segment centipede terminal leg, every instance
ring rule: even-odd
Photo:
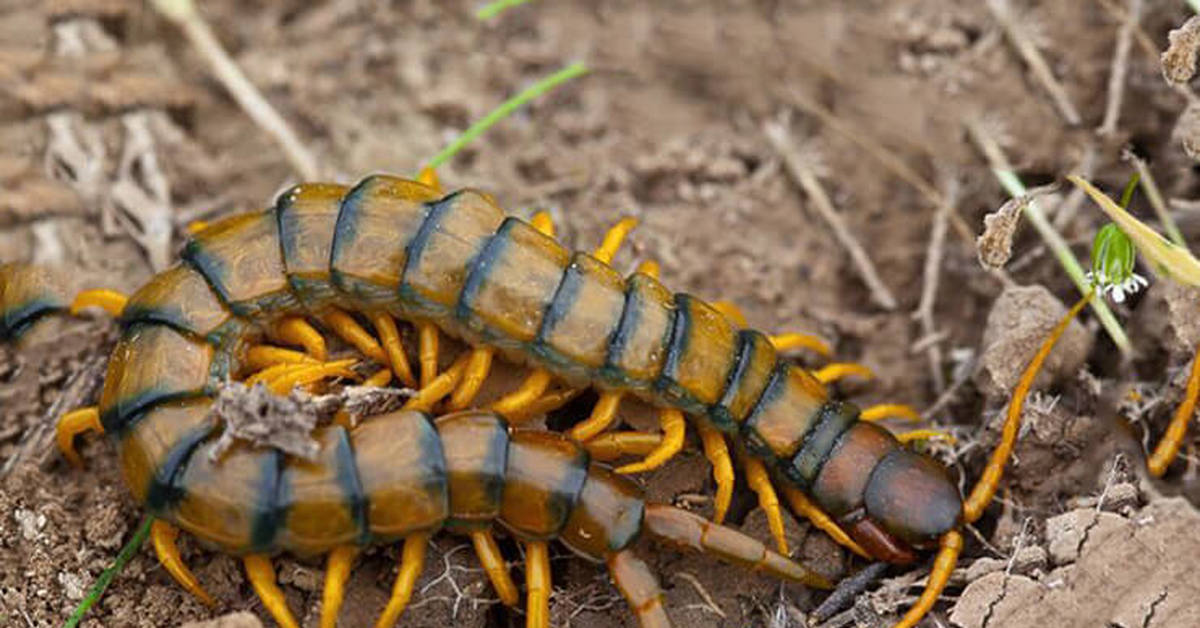
[[[210,608],[217,606],[216,602],[199,583],[198,579],[182,560],[177,544],[179,530],[164,520],[155,519],[151,525],[150,538],[159,562],[178,584]]]

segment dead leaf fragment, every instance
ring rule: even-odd
[[[1173,86],[1185,85],[1194,77],[1197,55],[1200,50],[1200,16],[1193,16],[1179,28],[1169,32],[1169,47],[1160,57],[1164,79]]]

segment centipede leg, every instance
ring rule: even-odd
[[[394,320],[391,315],[385,312],[378,312],[372,316],[372,323],[380,337],[390,365],[397,378],[405,385],[411,387],[417,385],[412,370],[404,350],[399,331]]]
[[[791,332],[770,336],[769,339],[776,350],[781,353],[804,349],[812,351],[824,357],[828,357],[833,354],[827,343],[819,337],[809,334]]]
[[[383,387],[390,383],[393,373],[389,368],[385,367],[377,371],[363,382],[363,386],[370,387]]]
[[[735,477],[728,447],[723,434],[715,428],[703,422],[698,422],[696,426],[701,439],[706,458],[710,461],[713,467],[713,476],[718,488],[714,500],[714,512],[713,521],[719,524],[724,520],[732,499]]]
[[[551,374],[543,369],[537,369],[528,375],[524,382],[515,390],[493,403],[490,409],[508,418],[521,414],[535,403],[543,394],[550,383],[552,378]]]
[[[833,587],[826,578],[787,558],[769,549],[759,541],[742,533],[707,520],[693,513],[662,504],[647,504],[644,514],[645,531],[656,538],[682,545],[753,570],[759,570],[778,578],[801,583],[815,588],[828,589]]]
[[[608,428],[616,418],[616,414],[624,394],[619,391],[605,391],[600,393],[598,401],[593,407],[588,418],[574,426],[569,432],[569,436],[573,439],[580,442],[587,442]]]
[[[823,384],[828,384],[852,376],[856,376],[867,380],[872,379],[874,375],[870,368],[857,363],[831,363],[817,370],[813,373],[814,377]]]
[[[647,565],[630,550],[623,550],[608,557],[607,564],[611,577],[637,619],[641,628],[668,628],[672,625],[664,607],[664,595],[657,580]]]
[[[418,174],[416,180],[421,183],[440,193],[442,189],[435,169],[431,167],[424,167]]]
[[[281,628],[300,628],[300,624],[296,620],[289,609],[283,592],[276,583],[276,573],[269,557],[262,554],[251,554],[243,557],[243,564],[252,587],[265,607]]]
[[[632,431],[625,432],[613,432],[602,434],[583,444],[593,460],[604,461],[610,461],[625,456],[633,455],[644,456],[657,449],[663,439],[663,435]]]
[[[475,530],[470,535],[475,551],[501,602],[507,606],[515,606],[519,601],[519,594],[493,535],[490,530]]]
[[[659,410],[660,425],[663,433],[663,437],[659,446],[641,461],[619,467],[615,471],[622,474],[640,473],[660,467],[682,450],[686,431],[686,422],[681,411],[671,408],[664,408]]]
[[[1156,477],[1161,477],[1166,471],[1170,464],[1176,457],[1186,435],[1187,427],[1193,415],[1200,391],[1200,349],[1193,361],[1186,386],[1185,397],[1176,410],[1163,436],[1148,459],[1147,464],[1149,472]]]
[[[594,257],[605,263],[611,263],[616,252],[628,234],[637,224],[637,219],[630,217],[623,218],[606,232],[601,244],[594,252]]]
[[[526,611],[526,628],[549,628],[550,624],[549,607],[549,601],[551,590],[551,571],[549,559],[548,544],[543,541],[530,541],[525,544],[527,598]]]
[[[387,355],[377,341],[355,319],[345,312],[335,308],[324,315],[323,320],[344,341],[353,346],[361,353],[371,359],[382,364],[388,364]]]
[[[583,389],[564,389],[545,394],[519,411],[507,416],[510,423],[518,425],[534,417],[539,416],[560,408],[580,393]]]
[[[121,293],[107,289],[95,289],[81,292],[75,297],[70,306],[69,310],[72,315],[77,315],[83,310],[90,307],[98,307],[104,310],[113,317],[120,317],[128,301],[128,297]]]
[[[917,429],[895,434],[895,436],[901,443],[906,444],[914,441],[923,440],[939,440],[951,444],[957,443],[957,439],[951,434],[944,431],[933,429]]]
[[[466,366],[469,355],[464,355],[457,359],[455,363],[446,371],[435,378],[427,385],[423,387],[405,403],[404,409],[427,411],[432,410],[433,406],[454,390],[461,378]]]
[[[315,360],[322,361],[326,360],[327,352],[325,340],[315,328],[303,318],[298,316],[285,317],[275,324],[273,328],[274,335],[281,341],[287,344],[303,347],[306,353]]]
[[[350,379],[357,379],[358,375],[350,369],[357,361],[353,359],[347,359],[310,365],[303,364],[297,369],[289,371],[267,382],[267,387],[277,394],[284,395],[288,393],[297,386],[301,386],[327,378],[334,377],[340,377]]]
[[[448,402],[448,409],[453,410],[462,410],[469,406],[476,396],[490,372],[492,362],[494,355],[494,349],[487,347],[477,347],[471,351],[467,366],[459,386],[455,389]]]
[[[710,305],[719,312],[734,326],[738,328],[744,328],[748,327],[748,322],[740,308],[735,304],[729,301],[714,301]]]
[[[268,345],[257,345],[249,348],[246,353],[245,366],[251,370],[257,371],[281,364],[317,363],[317,360],[302,352]]]
[[[192,572],[182,560],[177,544],[178,529],[163,520],[155,519],[151,525],[150,538],[159,561],[164,568],[180,586],[189,592],[207,606],[216,607],[216,601],[206,592]]]
[[[416,533],[405,538],[403,546],[400,566],[391,596],[384,610],[376,623],[374,628],[389,628],[393,626],[402,614],[410,599],[415,584],[420,574],[423,569],[427,544],[429,539],[429,533]]]
[[[956,565],[958,556],[963,546],[963,536],[956,530],[952,530],[945,533],[940,540],[940,549],[934,560],[933,566],[929,575],[926,586],[917,602],[913,605],[893,628],[913,628],[931,609],[944,589]]]
[[[856,542],[830,517],[815,504],[801,491],[797,488],[784,485],[781,489],[794,514],[811,522],[815,527],[824,532],[837,543],[849,549],[860,556],[870,559],[871,555]]]
[[[420,374],[420,384],[422,388],[428,387],[437,376],[438,368],[437,368],[439,349],[439,330],[433,323],[427,322],[417,323],[418,334]]]
[[[56,424],[56,441],[61,454],[76,468],[83,468],[83,462],[74,446],[74,437],[90,431],[100,433],[104,432],[97,406],[92,406],[65,413]]]
[[[859,417],[861,421],[873,422],[886,418],[896,418],[911,422],[920,422],[922,418],[919,412],[914,408],[906,404],[896,404],[889,403],[873,405],[862,410]]]
[[[753,458],[745,458],[744,465],[748,485],[758,496],[759,507],[765,512],[771,534],[775,541],[779,552],[784,555],[789,555],[788,545],[785,534],[783,518],[778,498],[764,464],[760,460]]]
[[[323,589],[320,628],[336,628],[338,615],[344,599],[345,584],[349,578],[354,559],[358,552],[358,547],[346,545],[334,548],[330,553],[327,560],[325,584]]]

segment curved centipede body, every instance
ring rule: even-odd
[[[117,441],[127,484],[152,513],[232,552],[257,555],[281,549],[307,555],[461,523],[462,513],[447,505],[456,497],[433,484],[453,485],[453,473],[430,467],[448,463],[453,447],[440,430],[406,418],[407,435],[389,430],[401,419],[369,419],[354,432],[329,426],[315,435],[324,458],[303,464],[270,449],[244,448],[214,459],[208,404],[223,382],[246,371],[247,348],[271,335],[274,324],[291,316],[357,312],[370,321],[382,314],[425,325],[558,376],[570,386],[636,395],[658,406],[688,413],[704,429],[730,440],[778,486],[811,498],[869,556],[901,564],[916,560],[916,550],[947,539],[962,519],[962,498],[940,465],[903,447],[887,430],[861,420],[854,405],[833,401],[814,375],[782,358],[766,334],[737,327],[713,306],[694,296],[669,292],[650,272],[624,277],[597,255],[569,251],[537,227],[503,212],[489,196],[469,189],[443,196],[433,185],[387,176],[371,176],[354,186],[302,184],[282,194],[271,209],[224,219],[200,231],[187,243],[180,263],[156,276],[129,298],[120,313],[124,331],[110,361],[98,410],[99,427]],[[578,508],[583,484],[573,485],[548,528],[523,527],[514,513],[489,513],[519,536],[569,538],[568,516]],[[555,467],[578,478],[608,477],[559,437],[523,435],[506,442],[509,455],[525,440],[550,439],[534,450],[571,449],[573,457]],[[4,331],[11,333],[61,306],[60,301],[38,300],[17,282],[34,300],[4,299]],[[507,468],[502,494],[532,496]],[[586,548],[593,559],[609,556]]]

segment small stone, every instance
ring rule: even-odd
[[[263,624],[253,613],[242,611],[221,616],[210,620],[189,622],[181,625],[179,628],[262,628]]]
[[[1050,561],[1054,565],[1061,565],[1071,563],[1077,560],[1084,541],[1094,542],[1111,532],[1124,526],[1127,520],[1113,513],[1103,512],[1098,513],[1093,509],[1077,509],[1049,519],[1046,523],[1046,534]]]
[[[997,571],[971,583],[964,589],[955,605],[950,617],[951,625],[962,628],[982,628],[985,624],[993,626],[1020,625],[1007,622],[1010,617],[1025,607],[1038,603],[1043,595],[1043,586],[1032,579],[1021,575],[1012,575]]]

